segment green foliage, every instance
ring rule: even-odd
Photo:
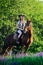
[[[36,57],[32,56],[34,57],[26,57],[20,58],[16,58],[12,57],[14,58],[10,58],[8,59],[3,61],[3,63],[1,60],[0,65],[35,65],[33,64],[38,65],[43,65],[43,57]]]
[[[39,51],[43,51],[43,6],[41,2],[34,0],[35,1],[31,0],[3,0],[5,1],[0,0],[0,51],[4,43],[5,36],[14,32],[15,32],[16,28],[16,22],[18,19],[18,15],[21,14],[25,14],[25,15],[27,19],[31,19],[33,24],[33,36],[34,40],[29,50],[33,52]]]

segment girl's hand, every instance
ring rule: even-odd
[[[16,29],[22,30],[24,29],[18,28]]]

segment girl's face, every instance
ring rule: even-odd
[[[20,20],[24,20],[24,16],[20,16]]]

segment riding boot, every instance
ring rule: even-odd
[[[19,38],[17,38],[16,41],[17,44],[19,44]]]

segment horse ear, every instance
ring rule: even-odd
[[[32,20],[27,20],[27,22],[32,22]]]
[[[30,20],[26,22],[28,23],[26,24],[29,24],[33,21]]]

